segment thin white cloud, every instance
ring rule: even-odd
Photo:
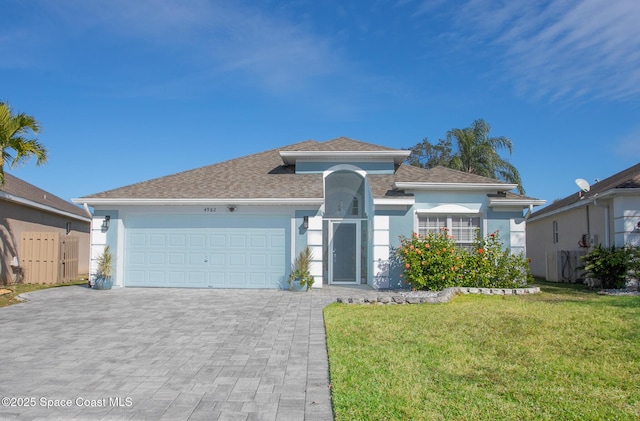
[[[29,49],[24,52],[25,62],[33,51],[65,47],[51,43],[60,40],[64,41],[85,36],[112,36],[140,41],[157,49],[165,49],[175,55],[175,59],[184,60],[184,67],[193,66],[194,79],[201,79],[204,74],[216,75],[232,72],[246,75],[246,83],[258,85],[265,89],[277,91],[299,88],[313,78],[334,73],[345,63],[333,49],[330,41],[307,31],[291,22],[280,19],[261,10],[236,1],[174,0],[58,0],[35,2],[33,6],[40,12],[28,30],[38,35],[31,40]],[[13,39],[5,39],[4,46],[9,46]],[[4,42],[0,38],[0,52]]]
[[[551,0],[539,2],[527,2],[484,0],[467,0],[446,12],[459,43],[473,43],[494,60],[495,72],[510,81],[522,95],[561,101],[570,101],[582,98],[591,99],[624,100],[640,98],[640,2],[636,0]],[[443,13],[443,3],[431,0],[416,4],[417,11]]]

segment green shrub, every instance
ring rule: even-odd
[[[467,257],[465,275],[463,279],[463,286],[489,288],[516,288],[524,286],[532,279],[527,259],[522,255],[511,254],[509,250],[504,250],[499,239],[499,230],[483,238],[477,237],[474,247]]]
[[[413,288],[419,290],[441,290],[448,287],[460,287],[515,288],[525,286],[532,278],[527,260],[521,255],[513,255],[507,250],[503,250],[497,231],[484,238],[477,237],[471,252],[456,246],[453,238],[445,228],[438,232],[430,232],[426,235],[413,234],[412,238],[401,237],[401,243],[397,251],[403,270],[402,278]]]
[[[294,290],[294,283],[297,281],[302,289],[310,291],[314,283],[314,278],[310,273],[310,268],[313,258],[313,254],[309,246],[306,246],[299,254],[294,261],[291,267],[291,271],[289,277],[289,286],[290,290]]]
[[[453,240],[446,229],[442,229],[439,233],[430,232],[424,236],[415,233],[411,238],[401,237],[401,244],[397,251],[403,266],[403,277],[407,283],[416,289],[441,290],[445,288],[458,285],[462,276],[464,257],[464,252],[457,248]]]
[[[632,274],[637,277],[640,266],[640,248],[636,246],[631,246],[627,245],[623,247],[612,246],[607,248],[599,245],[585,256],[581,258],[585,264],[584,268],[586,276],[598,279],[602,282],[602,288],[621,288],[625,286],[627,278]]]

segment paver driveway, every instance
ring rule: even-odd
[[[125,289],[106,291],[97,291],[78,286],[45,290],[28,294],[29,302],[0,309],[0,397],[4,398],[0,410],[0,419],[151,419],[196,420],[200,419],[331,420],[332,414],[328,384],[328,370],[322,308],[333,299],[329,293],[293,293],[288,291],[258,290]]]

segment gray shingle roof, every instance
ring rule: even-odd
[[[325,142],[310,140],[171,175],[142,182],[88,196],[82,199],[100,198],[129,199],[224,199],[323,198],[322,174],[295,174],[295,167],[284,165],[279,151],[356,151],[360,152],[375,151],[393,151],[394,149],[341,137]],[[416,182],[471,183],[494,183],[498,186],[503,183],[497,180],[440,167],[429,170],[401,164],[395,174],[374,174],[369,176],[373,195],[377,197],[401,196],[406,194],[393,190],[394,183],[399,181]]]
[[[539,210],[533,213],[531,217],[540,216],[565,207],[570,206],[582,200],[589,199],[610,190],[619,189],[640,188],[640,163],[637,164],[598,182],[590,186],[589,192],[583,193],[579,192],[578,187],[576,187],[576,192],[562,199],[558,200]]]
[[[496,184],[496,186],[504,183],[498,180],[456,170],[440,166],[426,170],[419,167],[407,165],[402,165],[396,172],[397,181],[410,182],[441,183],[469,183]]]
[[[12,196],[24,199],[61,211],[67,212],[83,218],[89,218],[83,209],[50,193],[39,188],[10,174],[5,172],[5,183],[4,187],[0,187],[0,191]]]

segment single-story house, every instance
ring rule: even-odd
[[[527,222],[527,253],[531,261],[530,266],[533,274],[555,282],[581,282],[583,272],[579,268],[582,264],[579,258],[599,245],[608,246],[640,245],[640,163],[591,185],[583,179],[576,180],[576,192],[533,213]]]
[[[517,253],[525,251],[525,228],[523,210],[544,202],[509,192],[517,185],[444,168],[424,169],[404,164],[409,152],[340,137],[326,142],[310,140],[76,199],[76,203],[93,206],[93,257],[109,244],[116,261],[114,287],[279,288],[286,288],[290,266],[299,252],[307,246],[313,251],[312,272],[316,288],[328,284],[367,284],[377,288],[390,288],[400,285],[399,273],[390,270],[390,260],[400,237],[448,227],[461,245],[472,243],[477,228],[484,234],[499,230],[506,247]]]
[[[77,206],[14,176],[5,172],[5,184],[0,189],[0,284],[14,283],[19,281],[33,283],[54,283],[71,280],[81,274],[89,274],[90,230],[91,214]]]

